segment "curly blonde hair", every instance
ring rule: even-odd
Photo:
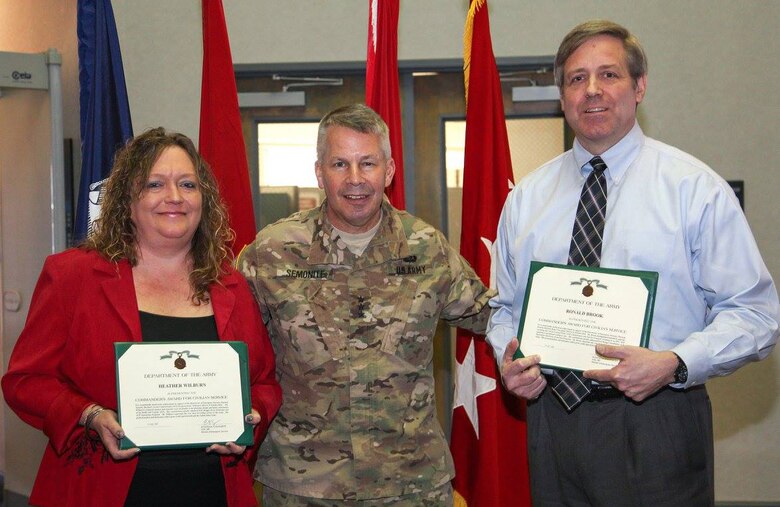
[[[219,194],[217,182],[208,164],[198,153],[192,141],[181,133],[167,132],[162,126],[149,130],[131,139],[116,154],[111,173],[105,185],[105,192],[102,197],[100,218],[94,223],[92,232],[80,246],[85,249],[95,250],[114,263],[126,258],[133,267],[138,263],[136,228],[131,218],[131,203],[139,198],[153,166],[165,149],[175,146],[184,150],[194,165],[202,197],[202,213],[200,223],[193,237],[190,252],[193,264],[189,279],[193,292],[192,301],[197,305],[209,301],[208,286],[216,282],[232,260],[232,252],[229,247],[235,236],[229,225],[227,210]]]

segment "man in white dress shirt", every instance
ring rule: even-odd
[[[704,163],[677,149],[645,136],[636,120],[636,111],[647,90],[647,62],[640,42],[623,27],[608,21],[589,21],[574,28],[562,41],[554,64],[565,118],[576,134],[574,148],[539,168],[521,181],[507,198],[498,230],[496,267],[498,290],[487,335],[499,361],[505,386],[514,394],[528,400],[528,440],[533,506],[586,505],[704,506],[714,504],[712,422],[711,407],[704,383],[710,378],[729,374],[746,363],[767,358],[777,341],[780,310],[776,288],[761,257],[742,210],[730,186]],[[601,267],[659,272],[659,279],[649,347],[596,345],[597,354],[620,361],[611,369],[584,371],[582,380],[593,389],[583,402],[569,411],[558,401],[539,365],[545,359],[536,355],[511,360],[518,346],[516,338],[531,260],[567,264],[580,194],[587,177],[604,162],[606,209],[599,239]]]

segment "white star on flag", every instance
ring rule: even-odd
[[[454,409],[462,405],[477,435],[479,439],[479,427],[477,403],[477,397],[481,395],[496,390],[496,381],[495,379],[476,372],[475,363],[474,341],[472,338],[469,343],[469,347],[462,363],[456,362],[456,371],[457,369],[455,392],[455,402]]]
[[[496,270],[494,261],[496,254],[496,248],[495,243],[488,239],[484,237],[480,237],[480,239],[487,250],[490,258],[490,272],[489,287],[493,289],[497,288],[496,279]]]

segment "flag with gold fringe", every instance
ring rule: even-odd
[[[451,447],[457,474],[453,482],[456,506],[502,507],[531,505],[526,446],[525,404],[503,390],[492,349],[482,336],[477,336],[459,329],[456,347],[456,390],[451,438]],[[491,271],[493,244],[502,207],[513,181],[510,154],[505,121],[502,91],[491,42],[487,0],[471,0],[464,32],[464,74],[466,94],[466,132],[463,188],[461,252],[485,283],[495,283]]]

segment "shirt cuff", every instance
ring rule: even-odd
[[[683,384],[671,384],[672,387],[681,388],[686,388],[704,384],[708,378],[708,354],[705,346],[696,340],[690,337],[670,350],[678,355],[686,365],[688,372],[688,380]]]
[[[515,338],[515,332],[510,328],[497,326],[488,329],[486,337],[487,342],[492,346],[497,364],[500,372],[501,369],[503,358],[506,348],[511,341],[511,340]]]

